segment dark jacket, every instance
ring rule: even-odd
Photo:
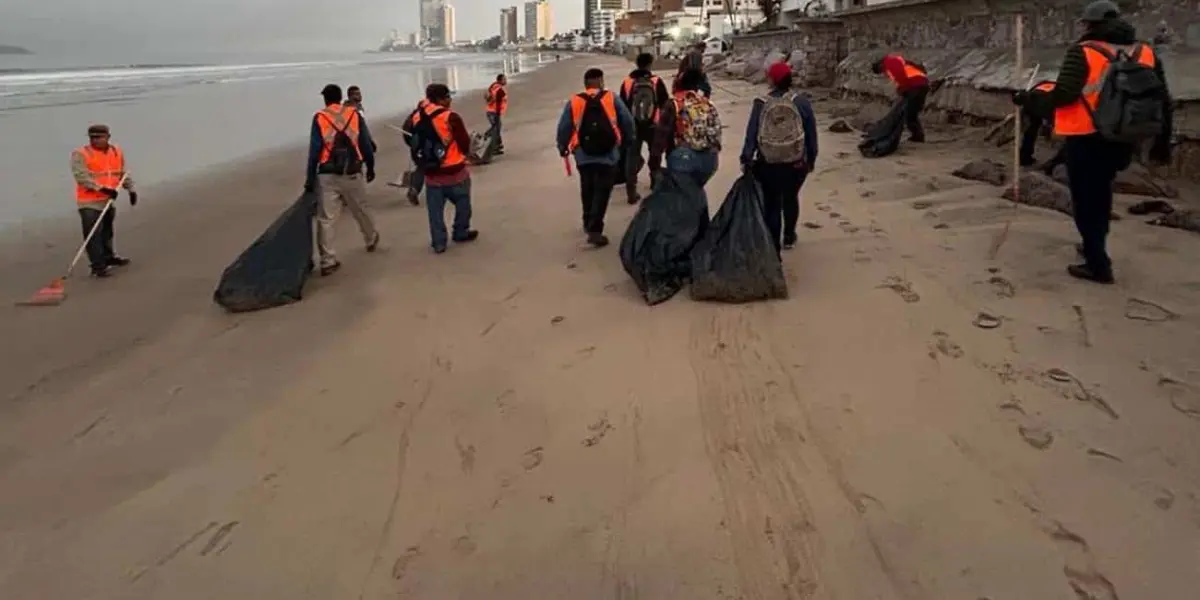
[[[812,170],[815,166],[818,153],[818,139],[817,126],[814,112],[809,100],[797,92],[793,99],[793,103],[799,113],[805,137],[805,157],[808,170]],[[753,103],[751,112],[747,126],[740,159],[742,164],[751,165],[758,158],[758,138],[761,118],[764,102],[761,98],[756,98]],[[773,89],[768,94],[777,99],[792,90]]]
[[[1086,57],[1081,45],[1077,43],[1068,48],[1064,56],[1054,90],[1048,94],[1031,96],[1031,101],[1044,103],[1034,109],[1039,113],[1052,114],[1054,109],[1070,105],[1081,99],[1089,71]],[[1079,41],[1099,41],[1117,45],[1130,45],[1138,43],[1135,27],[1120,19],[1113,19],[1094,28],[1083,35]],[[1173,111],[1169,91],[1164,108],[1164,130],[1154,142],[1152,154],[1158,153],[1162,156],[1169,156],[1171,136],[1173,129]],[[1166,86],[1167,81],[1161,55],[1156,53],[1155,71]]]
[[[452,139],[464,156],[469,156],[471,149],[471,138],[463,120],[459,114],[451,110],[448,119]],[[408,134],[404,136],[406,144],[411,147],[413,138],[414,118],[426,102],[422,101],[403,123],[401,129]],[[441,167],[424,171],[424,175],[452,175],[467,167],[467,162],[445,167]]]
[[[586,154],[581,148],[575,148],[573,154],[577,166],[583,166],[591,164],[600,164],[612,166],[618,165],[620,161],[620,145],[632,146],[636,136],[635,128],[632,116],[625,104],[616,96],[614,104],[621,136],[621,144],[607,154],[598,156]],[[571,106],[572,102],[568,100],[563,109],[556,130],[556,144],[560,154],[565,155],[568,149],[572,137],[575,133],[575,124],[572,117]],[[604,93],[612,93],[605,89]]]
[[[310,133],[310,143],[306,174],[306,185],[311,186],[315,184],[320,162],[320,157],[324,148],[324,141],[318,119],[318,115],[314,114],[311,124]],[[365,119],[359,112],[359,137],[357,141],[367,174],[375,171],[375,144],[372,138]]]
[[[670,99],[670,93],[665,82],[660,75],[655,91],[656,97],[655,105],[661,109]],[[626,81],[635,80],[642,77],[650,77],[656,75],[649,70],[645,69],[635,69],[629,73]],[[632,100],[631,95],[626,93],[625,87],[625,83],[623,80],[619,94],[619,98],[628,108],[632,108]],[[632,91],[632,87],[630,87],[630,92]]]

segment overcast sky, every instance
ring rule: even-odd
[[[191,50],[217,47],[232,50],[360,50],[374,47],[390,28],[414,31],[418,15],[417,0],[353,0],[345,3],[326,0],[0,0],[0,44],[20,45],[39,53],[89,53],[104,48],[121,48],[123,54],[135,49],[152,61],[155,48],[165,45]],[[457,32],[460,39],[489,37],[499,33],[499,8],[523,3],[512,0],[450,0],[456,7]],[[582,26],[582,0],[551,0],[555,32]],[[522,7],[519,26],[524,30]]]

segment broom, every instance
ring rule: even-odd
[[[1014,213],[1019,209],[1020,187],[1020,159],[1019,161],[1021,130],[1021,110],[1018,106],[1014,112],[1013,173],[1013,209]],[[1023,15],[1018,13],[1015,17],[1016,57],[1015,73],[1018,81],[1023,71]],[[1003,229],[993,240],[989,251],[988,260],[995,260],[1001,247],[1005,243],[1014,217],[1009,217]]]
[[[56,306],[64,302],[66,293],[65,283],[85,251],[87,245],[97,232],[107,213],[114,204],[114,199],[109,199],[105,204],[99,216],[77,251],[63,276],[53,280],[46,286],[40,289],[28,300],[17,302],[17,305],[26,306]],[[114,189],[119,189],[125,182],[127,175],[123,175]]]

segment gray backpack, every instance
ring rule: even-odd
[[[794,94],[789,93],[781,97],[766,96],[759,99],[763,104],[761,112],[757,139],[759,155],[764,162],[771,164],[789,164],[805,161],[805,135],[801,115],[794,103]]]
[[[1135,143],[1158,136],[1162,132],[1165,122],[1164,105],[1168,96],[1166,86],[1152,65],[1144,65],[1137,59],[1145,52],[1152,52],[1141,43],[1128,47],[1117,46],[1111,48],[1104,44],[1085,42],[1084,45],[1100,53],[1109,61],[1098,90],[1090,90],[1085,88],[1084,92],[1099,91],[1096,106],[1091,112],[1096,129],[1105,138],[1116,142]]]

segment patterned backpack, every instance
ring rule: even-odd
[[[721,146],[722,125],[717,110],[707,98],[695,92],[689,91],[681,97],[677,96],[674,100],[676,111],[676,145],[699,151],[719,150]]]

